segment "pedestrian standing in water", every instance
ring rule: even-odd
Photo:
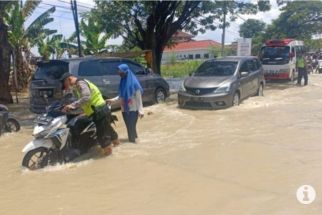
[[[302,76],[303,78],[304,76],[304,85],[307,85],[308,83],[308,74],[306,68],[306,63],[305,61],[303,52],[299,52],[296,63],[296,67],[298,72],[298,76],[297,85],[301,85]]]
[[[131,70],[127,64],[122,64],[118,67],[119,69],[118,74],[120,75],[121,79],[119,87],[119,96],[112,99],[107,99],[106,102],[110,104],[119,100],[121,103],[121,108],[124,121],[126,125],[128,136],[129,142],[136,143],[136,139],[138,138],[136,127],[137,122],[138,118],[142,118],[144,115],[142,99],[143,89],[135,75]]]

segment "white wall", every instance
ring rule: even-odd
[[[191,59],[195,60],[205,60],[214,58],[214,55],[210,53],[210,50],[208,49],[194,49],[194,50],[176,51],[171,51],[163,52],[162,60],[162,64],[165,64],[170,63],[174,55],[175,57],[176,55],[176,61],[187,60],[192,58],[189,58],[190,54],[191,55],[194,57]],[[199,53],[200,57],[201,58],[197,59],[196,57]],[[208,54],[209,58],[205,58],[205,54]]]

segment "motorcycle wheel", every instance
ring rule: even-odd
[[[50,151],[46,148],[42,147],[38,148],[37,148],[30,151],[25,155],[22,162],[22,166],[27,168],[30,170],[35,170],[43,168],[49,164],[49,155]]]
[[[6,127],[9,133],[10,132],[18,132],[20,130],[20,126],[19,122],[15,119],[13,118],[9,118],[6,123]]]

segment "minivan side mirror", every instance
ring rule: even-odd
[[[245,71],[243,71],[239,74],[241,74],[241,77],[247,77],[249,74],[249,72]]]

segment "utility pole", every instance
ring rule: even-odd
[[[223,28],[221,46],[221,56],[224,57],[224,52],[225,40],[225,36],[226,20],[227,9],[226,6],[226,2],[224,2],[223,11],[224,16],[223,19]]]
[[[77,8],[77,4],[76,0],[71,0],[71,7],[73,15],[76,31],[78,47],[78,53],[79,57],[82,57],[81,47],[80,36],[79,26],[78,17]]]

